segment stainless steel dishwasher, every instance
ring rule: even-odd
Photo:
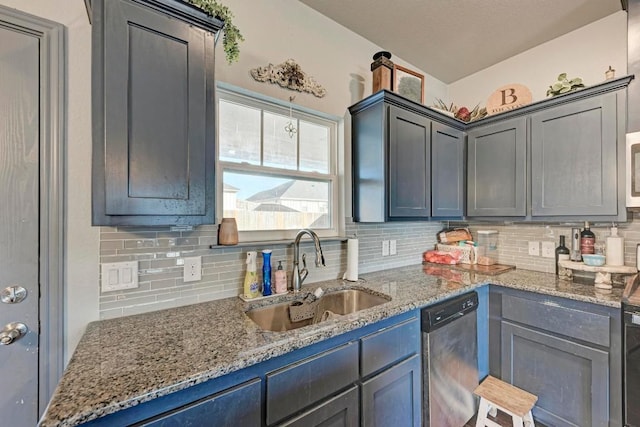
[[[473,393],[479,382],[478,371],[477,321],[476,312],[478,304],[478,296],[476,292],[469,292],[421,310],[422,335],[423,419],[423,427],[461,427],[474,415],[476,408],[476,398]]]

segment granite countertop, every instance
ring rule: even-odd
[[[513,270],[497,276],[489,276],[437,267],[415,265],[362,275],[358,283],[333,280],[315,283],[302,287],[309,292],[320,286],[326,291],[357,287],[391,296],[392,300],[376,307],[317,324],[285,332],[261,331],[244,313],[248,309],[293,298],[291,294],[249,303],[235,297],[115,319],[93,322],[89,324],[68,365],[40,422],[40,426],[74,426],[229,373],[404,312],[416,309],[473,289],[488,283],[613,307],[620,307],[622,289],[615,288],[609,293],[604,293],[591,286],[558,280],[554,275],[526,270]]]

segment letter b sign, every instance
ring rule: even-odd
[[[528,88],[520,84],[509,84],[496,89],[489,98],[487,104],[487,112],[489,115],[507,111],[529,104],[532,100],[531,92]]]

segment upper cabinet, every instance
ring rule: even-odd
[[[617,111],[616,92],[603,95],[548,109],[531,115],[531,166],[532,198],[531,213],[533,217],[548,216],[584,215],[593,216],[618,216],[618,150]],[[620,171],[624,170],[624,155],[622,161]]]
[[[430,114],[430,110],[387,91],[382,91],[351,107],[352,123],[353,207],[354,222],[381,222],[393,220],[426,220],[432,218],[461,218],[464,210],[464,162],[465,144],[463,132],[445,121],[433,120],[438,114]]]
[[[625,222],[627,213],[624,205],[625,131],[625,109],[626,97],[624,89],[630,81],[630,76],[571,93],[538,102],[511,112],[488,118],[479,123],[472,123],[467,130],[469,148],[467,186],[467,217],[492,218],[508,218],[535,221],[600,220]]]
[[[468,133],[467,216],[511,216],[524,217],[526,213],[526,184],[527,158],[526,154],[527,146],[527,118],[515,118],[497,123],[472,129]]]
[[[633,76],[626,76],[469,123],[459,121],[385,90],[372,95],[349,108],[352,118],[353,206],[354,221],[377,222],[395,220],[471,218],[528,221],[625,221],[627,217],[624,194],[626,102],[626,89]]]
[[[214,222],[214,171],[215,159],[214,48],[216,32],[220,30],[222,22],[187,4],[176,0],[92,0],[90,4],[92,24],[93,189],[92,225],[196,225]]]

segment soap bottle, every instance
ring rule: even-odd
[[[272,294],[271,285],[271,256],[272,250],[262,250],[263,262],[262,272],[263,276],[263,280],[262,295],[264,296],[268,296]]]
[[[258,278],[256,270],[257,270],[256,264],[257,252],[253,251],[249,251],[247,254],[247,258],[246,262],[247,266],[247,269],[244,282],[244,294],[245,298],[255,298],[260,296],[260,292]]]
[[[606,238],[606,247],[605,251],[606,255],[606,264],[612,266],[624,266],[624,239],[622,236],[618,236],[618,230],[615,224],[611,228],[611,235]]]
[[[557,276],[559,272],[559,261],[566,260],[570,260],[570,251],[565,245],[565,236],[560,234],[559,246],[555,250],[555,255],[556,261],[555,272]]]
[[[275,273],[275,292],[279,294],[287,292],[287,281],[286,272],[282,266],[282,261],[279,261],[279,264]]]

